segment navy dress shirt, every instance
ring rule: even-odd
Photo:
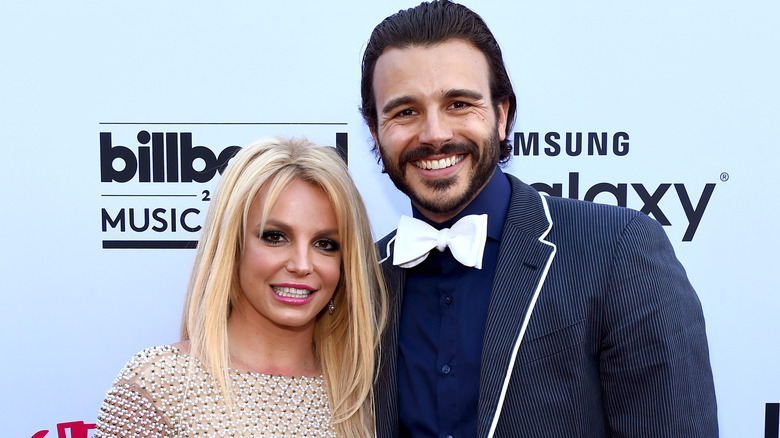
[[[477,435],[477,413],[483,336],[497,260],[501,235],[511,195],[511,186],[502,171],[497,168],[489,182],[479,195],[459,215],[447,222],[438,225],[423,217],[420,212],[413,208],[413,215],[439,229],[451,227],[461,217],[471,214],[488,214],[488,229],[482,269],[468,268],[457,262],[448,249],[441,253],[434,248],[424,262],[407,270],[400,324],[398,360],[399,417],[401,437],[471,438]]]

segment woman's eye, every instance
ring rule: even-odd
[[[270,244],[277,244],[282,243],[286,240],[284,234],[280,232],[274,231],[266,231],[261,234],[261,239],[266,242]]]
[[[329,252],[333,252],[339,250],[339,244],[331,239],[322,239],[315,242],[315,247],[324,251]]]

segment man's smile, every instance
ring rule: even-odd
[[[443,158],[436,160],[418,160],[412,161],[412,164],[421,169],[428,170],[437,170],[447,168],[452,166],[458,163],[464,159],[466,155],[462,154],[463,155],[455,155],[448,157]]]

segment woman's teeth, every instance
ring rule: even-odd
[[[309,296],[313,291],[305,289],[300,289],[289,287],[272,287],[276,294],[284,297],[299,298],[304,298]]]

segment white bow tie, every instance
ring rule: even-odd
[[[393,257],[393,264],[407,269],[423,262],[434,247],[443,252],[448,246],[453,256],[457,261],[466,266],[481,269],[485,242],[487,235],[487,214],[481,215],[467,215],[456,222],[452,227],[439,230],[420,220],[406,216],[401,217],[395,238]]]

